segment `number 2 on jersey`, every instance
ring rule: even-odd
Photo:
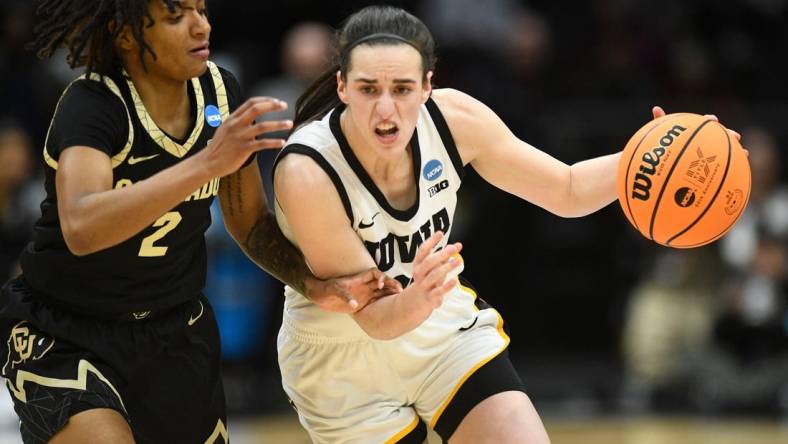
[[[138,255],[141,257],[153,257],[164,256],[168,250],[168,246],[154,246],[155,242],[163,238],[181,222],[182,218],[179,212],[168,212],[154,222],[153,227],[160,227],[158,230],[143,239]]]

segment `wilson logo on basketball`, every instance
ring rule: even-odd
[[[687,129],[679,125],[674,125],[666,134],[659,139],[659,145],[650,151],[644,153],[641,159],[643,163],[639,168],[640,172],[635,175],[633,183],[632,194],[632,198],[647,201],[650,197],[650,192],[652,184],[650,176],[653,176],[657,171],[657,167],[660,163],[661,158],[674,141],[674,139]]]

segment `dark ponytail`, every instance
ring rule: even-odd
[[[305,124],[321,118],[340,103],[337,93],[336,74],[339,70],[344,79],[350,67],[350,57],[352,49],[360,45],[382,45],[409,44],[421,54],[423,75],[426,82],[426,73],[434,69],[436,61],[434,39],[423,22],[403,9],[387,6],[370,6],[360,10],[349,17],[337,34],[337,52],[329,68],[311,84],[299,98],[296,103],[293,131]]]
[[[337,91],[336,73],[340,68],[340,64],[332,64],[329,68],[320,75],[299,97],[296,102],[296,108],[293,128],[291,133],[304,124],[321,118],[340,103]]]

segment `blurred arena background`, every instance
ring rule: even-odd
[[[584,219],[564,220],[488,186],[468,168],[452,238],[464,241],[465,277],[477,287],[481,296],[501,311],[511,330],[511,355],[555,444],[788,443],[788,303],[786,283],[788,224],[788,190],[786,186],[788,127],[787,0],[598,0],[579,2],[541,0],[390,0],[421,17],[433,31],[439,46],[435,85],[464,90],[492,107],[521,138],[567,163],[620,150],[634,131],[651,118],[651,105],[661,105],[669,112],[715,113],[724,124],[741,132],[753,169],[753,196],[745,216],[728,236],[711,246],[688,251],[670,250],[647,242],[628,225],[617,203]],[[280,386],[274,342],[281,318],[282,286],[252,265],[224,232],[218,210],[209,237],[210,274],[206,292],[214,303],[222,332],[231,433],[235,443],[308,443]],[[63,57],[41,62],[23,48],[31,38],[34,5],[32,0],[0,0],[0,282],[19,271],[15,258],[28,239],[43,195],[41,149],[55,102],[66,83],[79,74],[68,69]],[[212,59],[236,73],[247,94],[273,95],[292,103],[330,52],[330,31],[347,15],[372,1],[323,2],[315,0],[209,1]],[[0,443],[19,443],[16,419],[5,389],[0,396]],[[260,168],[269,172],[272,152],[259,157]]]

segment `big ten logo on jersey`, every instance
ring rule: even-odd
[[[218,195],[220,183],[220,178],[215,178],[208,182],[194,192],[183,201],[186,202],[206,199],[214,197]],[[119,179],[115,185],[115,189],[119,189],[133,184],[133,181],[129,179]]]
[[[418,247],[435,232],[440,231],[448,233],[450,226],[450,219],[447,209],[443,208],[434,214],[416,231],[408,235],[398,235],[390,232],[383,238],[377,242],[364,241],[366,247],[381,271],[385,272],[393,267],[398,262],[404,264],[413,263]],[[404,287],[409,284],[411,276],[399,275],[395,277]]]
[[[429,197],[432,197],[441,191],[449,187],[449,181],[447,180],[443,180],[437,184],[428,188],[428,193]]]

